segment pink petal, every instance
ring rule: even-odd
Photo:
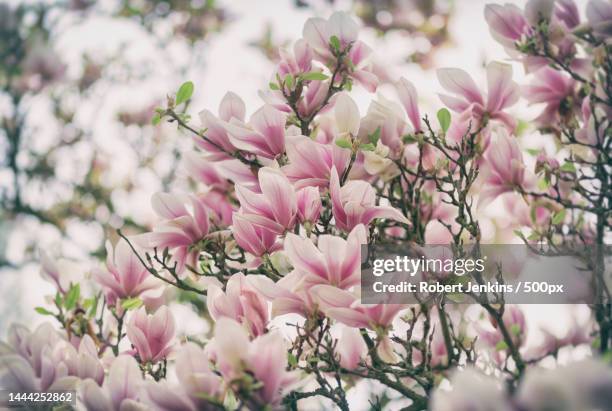
[[[483,104],[483,98],[474,81],[468,73],[463,70],[455,68],[443,68],[437,70],[438,79],[443,88],[452,93],[462,97],[469,103],[476,103]]]

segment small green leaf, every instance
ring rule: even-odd
[[[176,94],[175,101],[175,105],[177,106],[185,102],[191,98],[194,90],[194,86],[193,82],[189,81],[187,81],[180,86]]]
[[[508,346],[506,342],[502,340],[496,344],[495,349],[498,351],[502,351],[508,349]]]
[[[376,146],[380,138],[381,129],[382,128],[378,127],[377,128],[372,134],[368,136],[369,140],[372,144]]]
[[[451,115],[448,109],[444,108],[441,108],[437,113],[437,117],[440,125],[443,131],[446,133],[450,125],[451,119]]]
[[[53,313],[46,309],[42,307],[35,307],[35,311],[39,314],[44,315],[54,315]]]
[[[533,156],[537,156],[541,151],[541,149],[526,149],[526,150],[529,154]]]
[[[80,296],[80,284],[75,284],[77,285],[72,284],[70,288],[66,295],[64,302],[64,307],[68,310],[70,310],[74,308]]]
[[[284,84],[288,89],[292,89],[293,88],[294,80],[293,75],[289,73],[285,76],[284,80]]]
[[[56,306],[59,307],[62,305],[62,295],[58,292],[57,291],[55,298],[54,303],[55,301]]]
[[[369,143],[359,146],[362,151],[373,151],[375,150],[375,146],[373,144]]]
[[[339,139],[335,141],[336,145],[342,148],[350,149],[352,148],[352,144],[349,140],[345,139]]]
[[[340,52],[340,41],[338,37],[334,35],[333,34],[330,38],[330,45],[332,49],[333,50],[338,52],[339,50]]]
[[[320,72],[312,71],[314,72],[310,72],[302,74],[299,76],[304,80],[309,80],[322,81],[328,79],[328,76],[325,74]]]
[[[575,173],[576,171],[576,169],[574,163],[569,162],[565,162],[560,168],[560,170],[566,172]]]
[[[127,310],[138,309],[141,305],[142,307],[143,302],[140,298],[136,297],[132,297],[134,298],[129,298],[122,301],[122,307]]]
[[[290,366],[294,367],[296,366],[298,362],[296,356],[291,353],[288,353],[288,362]]]
[[[276,83],[272,82],[269,83],[269,88],[272,90],[278,90],[280,89],[278,85]]]
[[[415,143],[418,141],[416,137],[412,135],[408,134],[402,137],[402,141],[406,144],[410,144]]]
[[[541,179],[540,181],[539,179],[537,186],[540,190],[544,191],[548,189],[550,184],[549,183],[546,179]]]
[[[160,123],[161,119],[161,115],[158,113],[156,113],[152,118],[151,122],[153,126],[156,126]]]
[[[564,220],[566,215],[566,211],[567,210],[563,209],[554,214],[551,221],[553,225],[557,225],[562,223]]]
[[[522,331],[521,326],[518,324],[512,324],[510,328],[511,333],[515,336],[520,336],[520,335]]]

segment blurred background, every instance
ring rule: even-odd
[[[350,10],[364,28],[361,38],[374,49],[376,73],[383,82],[379,92],[393,98],[392,83],[403,75],[416,84],[425,111],[433,112],[438,105],[435,68],[452,66],[466,69],[480,84],[484,84],[484,65],[491,60],[503,60],[507,54],[490,36],[482,11],[488,0],[376,0],[372,1],[296,0],[255,1],[247,0],[116,0],[14,1],[0,0],[0,333],[3,337],[9,322],[20,321],[32,326],[43,320],[32,310],[53,288],[40,278],[39,250],[60,258],[60,269],[83,277],[103,254],[105,238],[113,238],[118,227],[130,232],[145,231],[154,221],[149,199],[155,191],[170,191],[186,184],[179,154],[189,148],[192,142],[172,125],[151,126],[152,110],[183,82],[191,79],[197,87],[189,110],[194,114],[205,108],[215,111],[223,95],[230,90],[244,98],[250,114],[262,104],[257,91],[267,87],[280,46],[288,46],[300,36],[305,19],[315,16],[327,17],[335,10]],[[360,89],[354,94],[363,116],[372,97]],[[528,122],[538,111],[516,108],[515,115]],[[520,83],[524,77],[522,68],[515,65],[515,79]],[[576,1],[583,12],[585,2]]]

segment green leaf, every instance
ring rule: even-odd
[[[496,344],[495,349],[498,351],[502,351],[508,349],[508,346],[506,342],[502,340]]]
[[[323,73],[314,71],[302,74],[299,76],[304,80],[310,80],[321,81],[325,80],[329,77]]]
[[[518,324],[512,324],[510,328],[511,333],[515,336],[520,336],[520,335],[522,331],[521,326]]]
[[[269,88],[272,90],[278,90],[280,89],[278,85],[276,83],[272,82],[269,83]]]
[[[441,108],[437,113],[437,117],[440,125],[443,131],[446,133],[450,125],[451,119],[451,115],[448,109],[444,108]]]
[[[377,128],[372,134],[368,136],[369,140],[372,144],[376,146],[380,138],[381,129],[382,128],[378,127]]]
[[[569,162],[565,162],[560,168],[560,170],[566,172],[575,173],[576,171],[576,169],[574,163]]]
[[[363,151],[374,151],[376,147],[372,144],[371,143],[367,143],[360,146],[360,149]]]
[[[187,81],[180,86],[176,94],[175,101],[175,105],[177,106],[185,102],[191,98],[194,90],[194,86],[193,82],[189,81]]]
[[[68,310],[70,310],[74,308],[80,296],[80,284],[75,284],[77,285],[72,284],[70,288],[66,295],[64,302],[64,307]]]
[[[340,41],[338,37],[334,35],[333,34],[330,38],[330,45],[333,50],[338,52],[339,50],[340,52]]]
[[[296,356],[291,353],[288,353],[288,364],[293,367],[296,366],[298,362]]]
[[[349,140],[345,139],[339,139],[335,141],[336,145],[342,148],[350,149],[352,148],[352,144]]]
[[[289,73],[285,76],[284,80],[284,84],[288,89],[292,89],[293,88],[294,80],[293,75]]]
[[[35,311],[39,314],[44,315],[54,315],[53,313],[46,309],[42,307],[35,307]]]
[[[152,118],[151,122],[153,126],[156,126],[160,123],[161,119],[161,115],[158,113],[156,113]]]
[[[134,298],[129,298],[122,301],[122,307],[127,310],[138,309],[141,305],[142,307],[143,302],[140,298],[136,297],[132,297]]]
[[[554,214],[551,221],[553,225],[557,225],[562,223],[564,221],[566,213],[566,211],[567,210],[563,209]]]
[[[529,154],[533,156],[536,156],[543,150],[539,149],[526,149],[526,150]]]

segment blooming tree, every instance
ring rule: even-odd
[[[395,84],[398,98],[377,97],[362,116],[350,93],[355,86],[373,92],[379,83],[367,59],[373,51],[358,38],[359,26],[345,13],[334,13],[329,19],[313,18],[306,22],[301,40],[284,52],[258,107],[247,120],[245,103],[231,91],[222,100],[217,114],[202,110],[199,125],[182,108],[195,91],[192,82],[184,83],[154,115],[153,124],[169,120],[194,138],[194,151],[183,156],[193,182],[190,193],[158,193],[151,201],[160,223],[148,234],[120,233],[119,243],[109,246],[106,267],[96,268],[90,281],[67,283],[50,258],[44,259],[43,272],[58,288],[50,307],[37,307],[38,312],[55,318],[61,331],[46,324],[33,331],[14,325],[1,351],[2,385],[16,390],[77,387],[80,403],[89,410],[150,409],[154,410],[348,408],[353,390],[372,389],[371,406],[380,410],[390,401],[409,410],[486,410],[603,409],[609,406],[612,370],[596,357],[610,354],[612,316],[603,246],[610,236],[612,68],[612,4],[602,0],[589,1],[584,22],[572,0],[529,1],[524,11],[511,4],[486,6],[485,16],[493,36],[506,48],[510,58],[522,61],[531,81],[521,88],[513,79],[511,65],[490,61],[484,79],[476,79],[457,67],[438,70],[442,106],[432,118],[421,110],[415,85],[404,77]],[[589,324],[571,323],[564,337],[548,333],[539,345],[526,346],[528,317],[519,306],[478,298],[473,301],[480,316],[473,317],[466,308],[435,300],[413,304],[363,304],[359,296],[361,245],[397,241],[413,244],[450,244],[457,253],[468,243],[476,253],[483,242],[482,211],[491,201],[499,201],[512,217],[499,231],[499,238],[515,237],[534,249],[544,244],[561,254],[566,246],[580,245],[585,252],[577,256],[590,270],[595,298]],[[554,140],[554,150],[526,151],[517,135],[520,124],[508,109],[523,102],[544,104],[531,139]],[[180,321],[167,306],[176,302],[191,305],[213,328],[207,335],[174,335]],[[554,362],[560,351],[579,344],[590,348],[593,358],[547,371],[539,365]]]

